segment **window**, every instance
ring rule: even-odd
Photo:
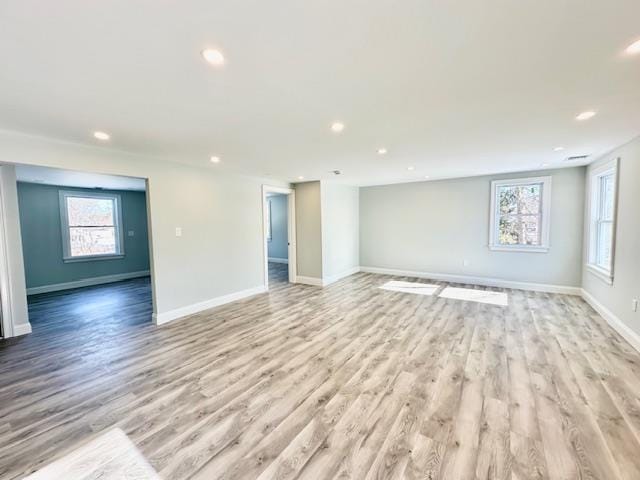
[[[588,240],[589,244],[587,269],[611,285],[613,281],[613,265],[615,238],[616,196],[618,161],[617,159],[592,170],[590,178],[589,197],[589,233]]]
[[[70,261],[89,260],[101,258],[115,258],[123,256],[121,219],[120,196],[115,194],[92,193],[69,191],[59,191],[62,232],[63,256],[64,261]]]
[[[544,252],[548,251],[549,245],[549,232],[551,185],[551,177],[530,178],[494,181],[491,184],[491,220],[489,246],[492,250],[513,251]]]

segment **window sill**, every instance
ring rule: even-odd
[[[66,263],[89,262],[92,261],[115,260],[124,258],[124,254],[116,254],[114,255],[99,255],[76,257],[67,257],[63,258],[63,262]]]
[[[547,253],[549,249],[548,247],[540,246],[529,246],[519,245],[515,246],[495,245],[489,245],[489,249],[493,251],[499,251],[527,253]]]
[[[590,264],[586,264],[586,268],[590,273],[604,282],[609,285],[613,285],[613,277],[611,273],[597,266]]]

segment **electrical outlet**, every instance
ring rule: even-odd
[[[176,227],[175,229],[175,233],[176,237],[181,237],[182,235],[182,228],[180,227]]]
[[[470,265],[470,261],[466,259],[463,260],[463,265],[464,267],[468,267]]]
[[[632,310],[633,312],[637,312],[638,308],[638,299],[636,298],[635,297],[632,301]]]

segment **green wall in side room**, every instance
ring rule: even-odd
[[[144,271],[149,270],[149,261],[146,198],[145,192],[102,190],[100,192],[121,194],[124,247],[124,258],[98,260],[67,263],[63,262],[63,253],[58,191],[66,190],[94,192],[97,190],[18,182],[18,198],[26,280],[27,288],[64,283],[102,276]],[[133,231],[135,236],[129,236],[128,231]]]

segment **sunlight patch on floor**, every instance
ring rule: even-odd
[[[58,480],[99,478],[103,480],[133,479],[138,480],[161,480],[158,475],[133,443],[120,428],[115,428],[92,439],[92,440],[51,463],[35,473],[25,478],[25,480]]]
[[[451,287],[446,287],[439,295],[439,297],[468,301],[490,304],[501,306],[508,306],[508,298],[507,293],[463,288]]]
[[[422,295],[432,295],[440,288],[439,285],[418,283],[419,282],[394,281],[390,281],[379,287],[380,288],[385,290]]]

